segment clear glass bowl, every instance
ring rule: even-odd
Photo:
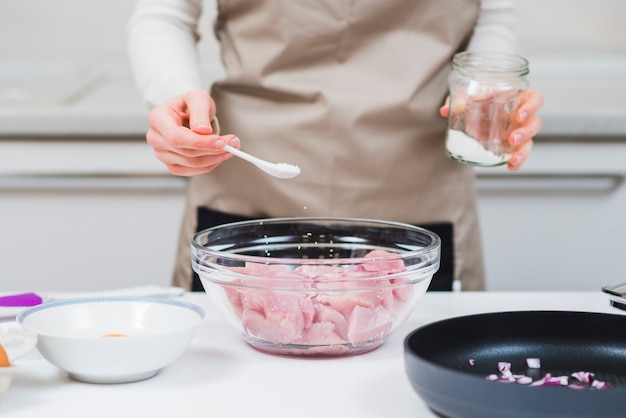
[[[267,353],[290,356],[331,357],[360,354],[377,348],[412,312],[427,289],[440,261],[440,238],[433,232],[407,224],[373,220],[341,218],[273,218],[231,223],[203,230],[192,237],[192,265],[213,303],[253,348]]]

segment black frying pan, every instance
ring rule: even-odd
[[[432,323],[410,333],[405,340],[405,369],[413,388],[433,411],[442,416],[452,418],[551,418],[626,417],[626,315],[559,311],[515,311],[464,316]],[[510,362],[512,372],[527,375],[536,380],[547,373],[560,376],[580,371],[595,372],[595,378],[612,384],[610,389],[573,389],[569,387],[528,386],[516,383],[504,383],[486,380],[489,374],[499,374],[498,365],[500,361]],[[528,369],[527,358],[540,358],[541,369]]]

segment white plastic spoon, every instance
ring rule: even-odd
[[[240,150],[227,145],[225,145],[222,149],[253,164],[267,173],[278,178],[292,178],[300,174],[300,168],[295,165],[284,163],[272,163],[253,156]]]

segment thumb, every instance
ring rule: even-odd
[[[189,115],[189,125],[191,130],[199,134],[215,134],[211,122],[215,116],[215,105],[208,92],[201,90],[195,90],[185,94],[185,99]]]

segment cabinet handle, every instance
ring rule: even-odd
[[[181,177],[155,176],[102,176],[84,175],[78,176],[72,175],[32,176],[21,175],[17,176],[0,176],[0,191],[14,191],[18,190],[25,191],[45,190],[62,191],[182,191],[186,186],[186,179]]]
[[[624,174],[600,174],[596,175],[590,174],[563,174],[555,175],[551,174],[545,175],[541,174],[521,175],[478,175],[476,183],[478,192],[481,193],[514,191],[519,192],[573,192],[600,193],[610,193],[618,189],[625,179]]]

